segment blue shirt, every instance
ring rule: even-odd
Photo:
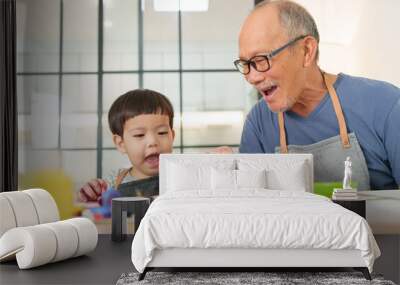
[[[398,189],[400,182],[400,89],[386,82],[351,76],[343,74],[339,74],[334,86],[340,101],[349,133],[355,132],[366,160],[369,172],[371,189]],[[302,117],[291,111],[285,112],[285,125],[288,145],[309,145],[340,134],[338,123],[329,94],[326,93],[318,106],[306,117]],[[270,111],[265,101],[261,99],[252,109],[248,115],[244,125],[239,151],[243,153],[273,153],[279,144],[279,130],[277,114]]]

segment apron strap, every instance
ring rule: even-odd
[[[325,84],[328,90],[328,94],[329,94],[332,101],[335,113],[338,121],[341,140],[342,142],[343,148],[347,148],[351,147],[348,136],[347,129],[344,117],[338,96],[333,86],[333,85],[336,80],[337,76],[332,74],[328,74],[324,72],[322,72]],[[283,112],[278,112],[278,120],[280,136],[280,153],[288,153],[288,150],[285,130],[284,123],[284,117]]]
[[[344,117],[339,99],[337,94],[333,86],[333,85],[336,80],[337,76],[332,74],[330,74],[323,72],[324,82],[325,80],[325,85],[327,86],[328,92],[331,98],[336,115],[339,125],[340,135],[343,147],[344,148],[349,148],[351,147],[348,136],[347,129]]]
[[[278,118],[280,137],[280,152],[283,153],[288,153],[288,149],[286,141],[286,136],[284,124],[284,117],[283,112],[279,112],[278,114]]]
[[[119,172],[115,180],[115,189],[117,190],[119,186],[122,182],[126,175],[129,173],[130,169],[129,167],[128,169],[124,169]]]

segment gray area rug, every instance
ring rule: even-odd
[[[331,285],[364,284],[395,285],[393,281],[384,280],[382,276],[378,275],[372,275],[373,281],[366,280],[361,272],[148,272],[144,280],[138,281],[139,273],[132,273],[122,274],[116,285],[126,285],[141,284],[139,285],[152,284],[162,285],[165,284],[178,285],[195,284],[211,284],[215,285],[220,284],[224,285],[241,284],[266,284],[270,285],[281,284],[287,285],[298,284],[326,284]]]

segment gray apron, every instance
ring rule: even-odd
[[[130,169],[123,170],[117,175],[115,183],[115,188],[120,192],[121,196],[134,197],[148,197],[154,200],[154,196],[159,196],[159,175],[143,179],[122,183],[123,180],[128,173],[129,173]]]
[[[358,190],[370,190],[370,182],[368,168],[362,151],[355,134],[353,133],[348,134],[346,124],[338,97],[333,85],[336,79],[335,75],[323,73],[324,81],[330,95],[339,125],[340,135],[326,139],[310,145],[291,145],[287,146],[284,124],[284,114],[281,112],[278,113],[278,118],[280,133],[280,147],[275,148],[275,152],[288,153],[309,153],[313,154],[314,166],[314,180],[318,182],[330,182],[343,181],[344,173],[344,163],[346,157],[350,157],[352,161],[352,181],[356,182]]]

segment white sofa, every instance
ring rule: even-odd
[[[42,189],[28,189],[30,190],[7,192],[0,193],[0,262],[16,259],[20,269],[27,269],[85,254],[93,250],[97,246],[98,234],[97,229],[93,222],[85,218],[76,218],[60,221],[58,209],[54,200],[48,192]]]

